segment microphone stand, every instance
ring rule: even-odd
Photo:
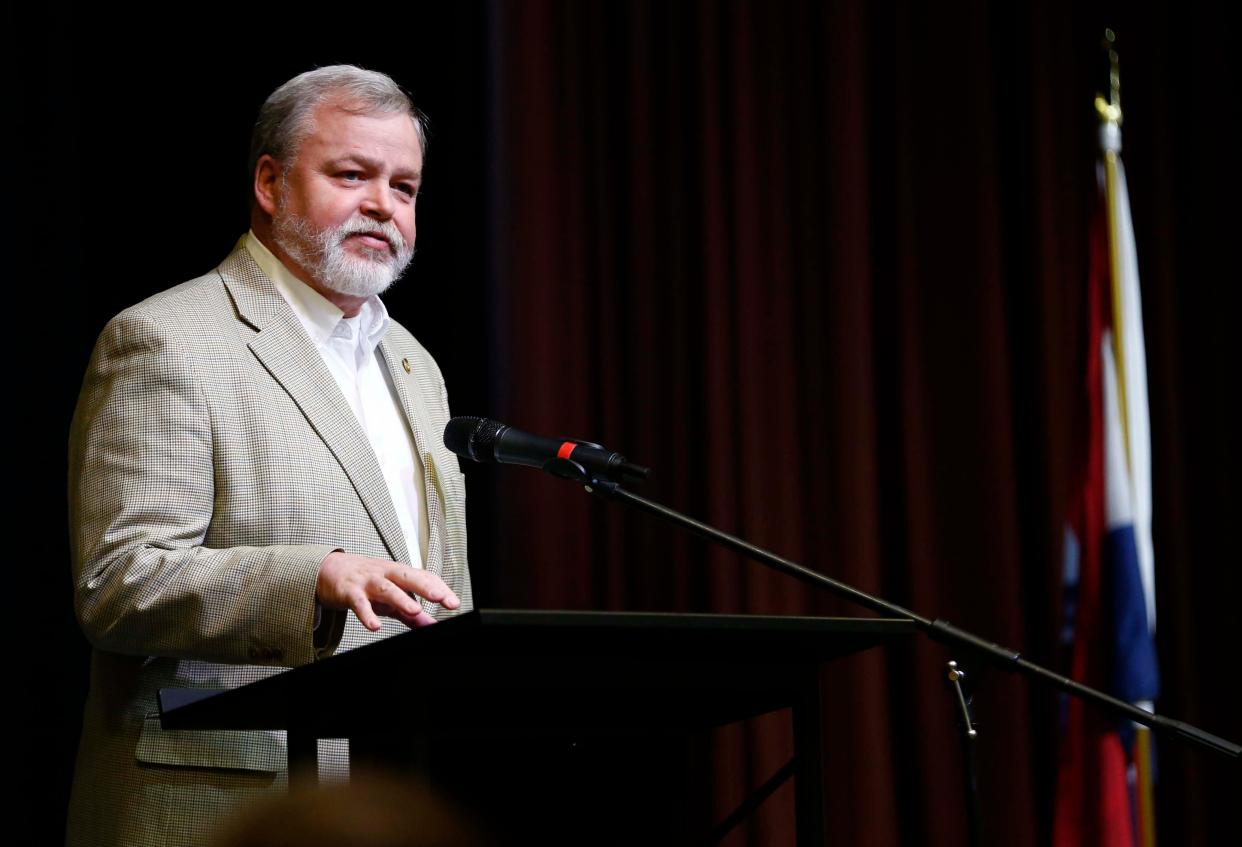
[[[1009,672],[1022,674],[1048,684],[1068,694],[1101,707],[1115,715],[1149,727],[1155,732],[1242,763],[1242,746],[1211,734],[1190,724],[1146,711],[1025,659],[1016,651],[981,638],[942,619],[929,619],[901,606],[870,594],[784,558],[623,488],[616,480],[589,474],[568,460],[557,459],[544,468],[555,475],[583,483],[588,492],[605,499],[617,500],[662,519],[817,588],[825,590],[885,616],[907,618],[928,637],[955,650],[966,650]]]
[[[1063,692],[1100,707],[1116,716],[1147,726],[1159,734],[1242,763],[1242,747],[1189,724],[1144,710],[1027,660],[1019,652],[983,639],[942,619],[931,619],[810,569],[623,488],[618,480],[601,473],[589,473],[583,466],[567,458],[555,458],[542,467],[551,474],[584,485],[586,491],[602,499],[620,501],[723,546],[775,570],[883,615],[910,619],[921,633],[955,651],[964,651],[1008,672],[1017,673],[1050,685]],[[947,663],[946,683],[956,696],[963,757],[969,843],[974,847],[982,844],[974,754],[977,734],[973,719],[972,700],[963,690],[964,673],[953,660]]]

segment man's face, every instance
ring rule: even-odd
[[[405,270],[413,256],[415,239],[415,203],[421,177],[422,156],[418,136],[410,116],[403,114],[368,116],[352,114],[329,104],[315,109],[312,132],[301,144],[292,164],[279,184],[276,208],[272,214],[273,237],[295,265],[316,284],[334,292],[364,298],[383,290]]]

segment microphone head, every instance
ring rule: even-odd
[[[459,456],[479,462],[495,462],[495,442],[505,426],[490,419],[475,417],[454,417],[447,423],[444,433],[444,443],[446,447]]]

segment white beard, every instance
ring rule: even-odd
[[[414,247],[406,243],[397,227],[390,221],[376,221],[357,214],[339,225],[316,232],[306,218],[288,211],[283,201],[273,217],[273,240],[317,281],[329,290],[349,296],[368,297],[381,293],[403,274],[413,258]],[[344,245],[348,236],[361,232],[382,234],[392,247],[378,249],[364,248],[362,257],[351,253]]]

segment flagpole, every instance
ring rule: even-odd
[[[1118,232],[1117,210],[1118,154],[1120,147],[1120,129],[1123,119],[1120,91],[1119,56],[1115,48],[1115,32],[1106,28],[1102,45],[1106,52],[1109,63],[1109,95],[1107,100],[1102,94],[1095,95],[1095,107],[1101,121],[1101,135],[1105,176],[1106,206],[1113,315],[1115,320],[1123,314],[1121,285],[1122,263],[1118,241],[1114,234]],[[1131,464],[1132,452],[1130,442],[1129,412],[1123,334],[1115,330],[1112,335],[1112,347],[1118,375],[1119,406],[1127,465]]]

